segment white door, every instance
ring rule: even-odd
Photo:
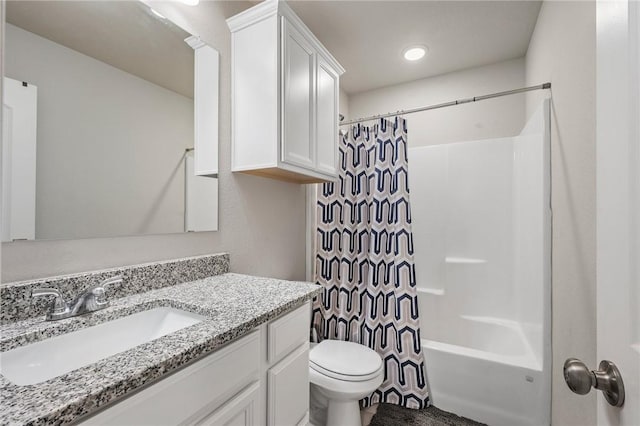
[[[602,394],[598,395],[598,425],[640,425],[640,157],[640,40],[639,35],[640,3],[634,0],[599,1],[597,7],[597,173],[597,353],[598,360],[611,360],[619,369],[625,386],[625,401],[622,407],[614,407],[608,404]]]
[[[2,161],[2,216],[2,241],[9,241],[26,239],[35,240],[36,169],[37,102],[37,87],[11,78],[4,77],[3,90]]]

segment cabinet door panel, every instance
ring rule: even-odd
[[[317,170],[329,174],[336,174],[336,161],[338,138],[338,96],[339,78],[337,73],[320,57],[318,57],[317,76],[317,122],[316,126],[317,130]]]
[[[268,426],[296,426],[307,415],[309,408],[309,343],[307,341],[268,371]]]
[[[313,146],[313,97],[315,57],[312,47],[302,35],[289,24],[283,16],[282,20],[283,42],[283,80],[282,149],[281,158],[283,162],[312,169],[315,161]]]
[[[256,406],[258,402],[260,386],[260,382],[255,382],[214,412],[197,423],[198,426],[252,426],[258,424],[262,424],[261,420],[255,418]]]

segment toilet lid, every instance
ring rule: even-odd
[[[309,355],[310,363],[310,367],[321,373],[338,379],[350,381],[362,381],[370,379],[382,373],[383,363],[381,357],[373,350],[363,345],[351,342],[335,340],[325,340],[312,348]]]

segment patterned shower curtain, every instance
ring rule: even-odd
[[[380,402],[392,403],[411,408],[426,408],[429,403],[420,338],[408,184],[406,121],[398,116],[393,122],[383,119],[371,127],[360,125],[353,126],[348,134],[341,137],[338,162],[339,180],[319,186],[317,207],[316,282],[325,289],[314,302],[312,322],[321,339],[338,339],[361,343],[377,351],[385,363],[385,376],[383,384],[371,395],[363,400],[363,405],[368,406]]]

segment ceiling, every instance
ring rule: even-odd
[[[521,0],[495,1],[408,1],[334,0],[312,1],[290,0],[289,4],[347,71],[341,78],[341,88],[351,94],[464,69],[485,65],[524,56],[536,22],[541,2]],[[143,2],[136,1],[7,1],[6,12],[8,22],[186,96],[193,96],[193,52],[182,40],[190,35],[167,20],[158,19]],[[430,51],[424,59],[411,63],[402,58],[402,49],[415,44],[426,44]],[[238,2],[220,2],[224,8],[229,3],[232,15],[256,2]]]
[[[138,1],[14,1],[6,1],[6,18],[7,22],[113,66],[163,87],[188,97],[193,97],[193,85],[194,71],[193,50],[183,40],[191,35],[169,21],[153,15],[148,6]]]
[[[525,56],[542,1],[362,1],[290,1],[289,4],[317,37],[344,67],[346,72],[341,78],[341,86],[348,95],[396,84]],[[424,59],[414,62],[407,62],[402,56],[403,49],[414,44],[428,45],[429,52]]]

